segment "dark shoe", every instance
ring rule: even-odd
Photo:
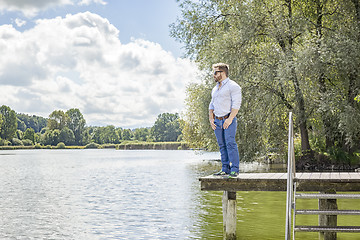
[[[229,174],[229,178],[237,178],[238,174],[237,172],[232,172]]]
[[[228,175],[228,174],[221,170],[221,171],[218,172],[213,174],[215,176],[223,176]]]

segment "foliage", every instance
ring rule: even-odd
[[[56,130],[54,129],[62,130],[67,124],[69,120],[69,117],[61,110],[55,110],[49,115],[47,127],[51,130]]]
[[[83,140],[83,136],[85,128],[86,122],[82,114],[79,109],[73,108],[71,109],[70,109],[65,113],[68,117],[67,127],[73,132],[74,136],[74,144],[79,145],[81,145]]]
[[[47,119],[43,117],[33,115],[31,116],[26,114],[18,113],[15,115],[17,116],[18,128],[16,129],[22,130],[20,131],[25,132],[27,128],[31,128],[34,129],[35,132],[40,132],[42,128],[46,127],[47,125]]]
[[[23,146],[24,145],[22,141],[21,140],[17,138],[13,138],[12,141],[11,140],[13,146]]]
[[[149,128],[136,128],[133,132],[134,140],[141,141],[145,141],[149,140],[150,136],[150,132]]]
[[[73,145],[75,142],[75,137],[73,131],[67,127],[65,127],[60,131],[59,140],[60,142],[64,142],[65,145]]]
[[[41,149],[42,148],[40,144],[38,143],[36,144],[35,144],[34,148],[37,149]]]
[[[122,131],[122,139],[125,140],[131,140],[133,136],[133,134],[131,130],[129,129],[125,129],[123,130]]]
[[[212,98],[209,93],[211,89],[210,83],[206,83],[202,84],[193,84],[189,85],[187,89],[186,108],[186,112],[184,117],[184,121],[181,122],[182,126],[182,131],[184,140],[189,143],[190,147],[195,148],[206,148],[210,150],[215,150],[217,147],[216,140],[215,136],[211,130],[208,118],[208,104]]]
[[[110,126],[103,127],[99,127],[95,128],[94,133],[92,138],[94,142],[100,144],[109,143],[118,144],[120,141],[119,137],[118,132],[114,126],[112,125],[108,125]]]
[[[157,122],[156,128],[141,128],[129,129],[117,128],[112,125],[102,127],[90,126],[85,126],[86,122],[80,110],[75,108],[70,109],[65,112],[61,110],[55,110],[50,114],[48,119],[36,116],[31,116],[24,114],[17,114],[7,106],[2,106],[4,114],[0,113],[0,129],[9,131],[8,125],[5,125],[5,120],[9,121],[9,115],[12,115],[13,131],[11,140],[14,138],[21,140],[30,140],[32,145],[38,143],[49,148],[55,146],[61,142],[65,144],[68,148],[75,145],[80,146],[85,146],[92,142],[108,147],[114,148],[122,141],[146,141],[150,142],[154,140],[153,132],[159,131],[161,125],[161,132],[159,135],[163,141],[178,140],[182,139],[181,134],[180,120],[177,114],[172,114],[166,113],[161,116],[165,119],[164,126]],[[10,144],[11,142],[2,140],[1,145]],[[20,144],[18,140],[13,144]],[[16,129],[16,124],[20,126]],[[36,129],[32,128],[33,125]]]
[[[31,141],[34,145],[35,143],[35,132],[33,128],[27,128],[24,134],[23,139],[27,139]]]
[[[155,142],[135,141],[125,141],[123,142],[117,146],[117,149],[126,150],[142,150],[146,149],[159,150],[173,150],[184,149],[188,149],[188,145],[186,143],[182,142]]]
[[[17,128],[17,124],[16,115],[15,111],[10,108],[10,107],[3,105],[0,108],[0,113],[2,117],[2,123],[0,129],[0,138],[11,141],[14,136],[16,132]]]
[[[23,145],[26,146],[32,146],[33,145],[33,141],[32,141],[29,139],[23,139],[22,142]]]
[[[160,141],[177,141],[177,140],[181,133],[181,131],[179,119],[179,115],[176,113],[177,114],[167,113],[161,113],[163,114],[159,114],[151,130],[151,133],[155,141],[159,142]]]
[[[216,62],[225,62],[230,64],[230,78],[238,82],[243,91],[243,101],[238,120],[238,142],[241,158],[249,160],[269,152],[282,152],[286,151],[287,118],[288,112],[292,111],[295,116],[295,129],[299,137],[300,154],[305,156],[320,148],[329,151],[333,148],[342,149],[351,154],[360,148],[360,106],[355,99],[360,90],[360,31],[359,24],[360,8],[354,3],[358,1],[320,0],[293,1],[285,0],[255,1],[213,0],[196,1],[185,0],[181,1],[182,15],[171,27],[171,35],[185,44],[186,55],[194,59],[202,69],[207,70]],[[210,92],[213,85],[208,78],[204,78],[202,83],[190,85],[187,90],[187,113],[185,114],[184,137],[192,145],[210,147],[214,145],[214,138],[211,134],[206,108],[210,100]]]
[[[7,146],[11,145],[11,142],[7,140],[3,139],[0,139],[0,146]]]
[[[62,142],[61,142],[56,145],[56,149],[65,149],[66,147],[66,145]]]
[[[100,145],[96,143],[90,143],[86,145],[85,148],[88,149],[96,149],[100,148]]]

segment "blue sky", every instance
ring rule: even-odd
[[[41,0],[34,1],[19,0],[0,0],[0,84],[0,105],[7,105],[17,112],[47,117],[54,110],[67,110],[71,108],[79,108],[84,115],[88,125],[112,125],[131,128],[152,126],[158,114],[165,112],[180,113],[184,111],[185,88],[188,84],[197,80],[197,68],[190,60],[182,57],[181,45],[169,36],[169,26],[180,14],[179,3],[174,0]]]

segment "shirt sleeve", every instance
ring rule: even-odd
[[[233,86],[231,86],[231,108],[234,109],[240,109],[242,100],[242,95],[241,88],[238,84],[234,82]]]
[[[209,110],[213,109],[212,110],[214,109],[213,100],[212,98],[211,101],[209,105]]]

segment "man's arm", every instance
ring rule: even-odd
[[[240,109],[236,109],[232,108],[231,111],[230,115],[225,121],[223,125],[223,128],[226,129],[230,126],[233,120],[236,116],[239,110]]]
[[[212,128],[214,131],[216,129],[216,125],[214,123],[214,115],[213,111],[215,111],[213,109],[209,109],[209,121]]]

